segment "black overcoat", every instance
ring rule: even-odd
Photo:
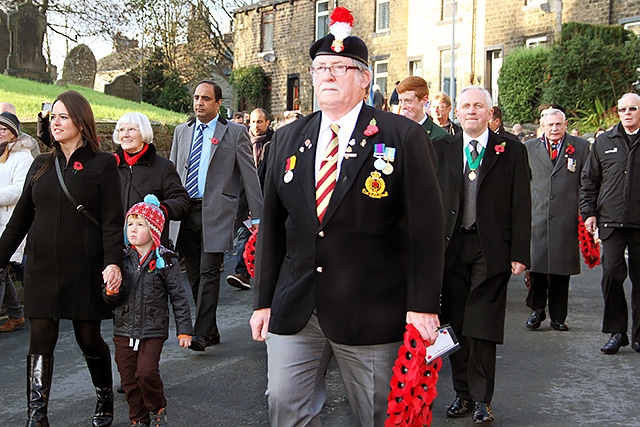
[[[37,157],[28,174],[23,192],[5,231],[0,239],[0,265],[6,265],[10,257],[27,233],[26,255],[27,259],[24,281],[25,297],[25,316],[31,318],[42,318],[88,320],[111,318],[111,309],[102,299],[102,270],[109,264],[122,265],[123,233],[123,215],[120,192],[120,183],[114,155],[106,153],[94,153],[87,142],[72,154],[67,164],[63,153],[56,149],[57,159],[61,165],[63,177],[70,192],[102,225],[97,226],[79,212],[63,192],[53,166],[34,182],[34,177],[46,161],[50,154],[44,154]]]
[[[265,200],[258,241],[256,283],[254,289],[254,309],[271,308],[269,331],[279,334],[294,334],[302,330],[315,308],[321,329],[330,340],[349,345],[369,345],[401,341],[405,327],[407,311],[438,313],[443,266],[444,243],[441,198],[435,174],[433,152],[427,133],[416,122],[363,105],[352,136],[352,157],[343,159],[337,183],[322,223],[318,222],[315,205],[315,163],[317,142],[322,114],[318,112],[300,119],[276,131],[270,149],[264,193]],[[397,149],[392,174],[378,174],[379,193],[371,192],[372,177],[375,172],[373,151],[378,142]],[[368,137],[363,133],[372,120],[376,120],[378,132]],[[290,180],[284,177],[288,165],[292,166],[292,155],[296,159]]]

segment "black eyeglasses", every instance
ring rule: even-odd
[[[638,111],[639,107],[637,106],[630,106],[628,107],[622,107],[617,109],[618,112],[621,113],[625,113],[627,110],[632,111]]]
[[[359,69],[355,66],[339,65],[334,65],[332,66],[312,66],[308,68],[311,75],[316,77],[316,75],[320,76],[324,75],[325,71],[329,70],[330,74],[335,77],[340,77],[345,75],[349,69]]]

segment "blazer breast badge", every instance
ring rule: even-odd
[[[385,191],[386,185],[385,181],[381,178],[381,174],[377,171],[373,171],[367,178],[365,182],[365,188],[362,189],[362,193],[372,198],[378,199],[388,196],[388,192]]]

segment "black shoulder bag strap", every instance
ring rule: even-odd
[[[80,213],[81,213],[87,218],[95,225],[101,229],[101,223],[81,204],[79,204],[69,191],[64,181],[60,167],[58,159],[55,159],[55,166],[58,179],[62,189],[67,197]]]

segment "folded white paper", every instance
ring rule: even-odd
[[[429,363],[436,359],[450,354],[459,349],[460,345],[451,327],[449,326],[443,326],[438,331],[438,337],[432,346],[427,347],[426,362]]]

